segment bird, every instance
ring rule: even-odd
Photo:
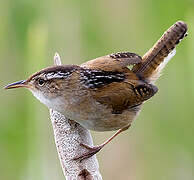
[[[135,53],[127,52],[122,52],[114,53],[91,60],[79,65],[58,65],[45,68],[35,73],[25,80],[20,81],[7,85],[4,89],[10,89],[24,87],[31,91],[33,95],[50,109],[56,110],[68,118],[75,121],[87,129],[95,131],[117,131],[113,136],[100,145],[92,147],[81,143],[80,145],[88,149],[89,151],[73,159],[76,160],[82,160],[90,157],[94,155],[119,134],[129,128],[140,112],[145,101],[146,101],[155,95],[159,91],[154,82],[158,79],[164,67],[175,54],[176,52],[175,48],[183,38],[187,36],[187,24],[182,21],[178,21],[170,27],[146,54],[142,57]]]

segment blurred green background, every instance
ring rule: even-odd
[[[0,0],[0,6],[0,96],[0,180],[60,180],[64,179],[57,155],[50,121],[47,108],[36,100],[31,93],[24,89],[6,91],[2,89],[8,83],[27,78],[31,74],[45,67],[53,64],[53,57],[56,50],[60,54],[64,64],[80,64],[87,60],[100,56],[119,51],[129,51],[142,55],[149,49],[168,27],[178,20],[183,20],[188,23],[189,31],[188,37],[177,47],[177,54],[165,69],[164,74],[157,83],[159,91],[152,99],[146,102],[140,115],[134,123],[132,128],[119,136],[98,154],[100,170],[104,179],[109,180],[121,179],[132,180],[194,180],[194,118],[193,114],[194,98],[194,0],[164,0],[160,1],[148,0],[122,0],[118,1],[104,0],[70,0]],[[99,133],[92,132],[95,144],[99,144],[114,132]]]

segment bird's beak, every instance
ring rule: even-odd
[[[28,87],[27,83],[26,85],[26,80],[23,80],[13,83],[10,84],[5,87],[5,89],[10,89],[24,87]]]

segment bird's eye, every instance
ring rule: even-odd
[[[45,80],[41,79],[38,79],[38,82],[39,86],[43,86],[45,84]]]

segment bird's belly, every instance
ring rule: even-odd
[[[97,131],[110,131],[117,130],[124,127],[128,125],[133,121],[134,117],[128,116],[126,115],[128,114],[117,114],[113,115],[114,114],[107,116],[108,115],[104,116],[103,115],[97,118],[89,117],[87,117],[91,119],[89,120],[77,120],[78,124],[79,123],[86,128],[90,130]]]
[[[104,105],[98,104],[95,106],[93,105],[87,108],[83,109],[78,107],[73,111],[71,111],[69,118],[76,121],[84,127],[90,130],[99,131],[110,131],[117,130],[126,126],[132,123],[132,122],[137,116],[140,111],[141,105],[131,108],[125,110],[121,113],[120,114],[116,114],[112,113],[112,109],[107,109]]]

